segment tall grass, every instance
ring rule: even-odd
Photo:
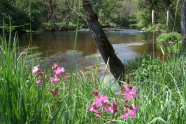
[[[66,74],[72,76],[69,78],[62,76],[61,81],[57,85],[59,92],[56,97],[56,112],[54,115],[53,110],[52,95],[49,90],[49,82],[50,76],[49,71],[45,67],[41,69],[46,75],[42,83],[44,85],[40,86],[35,82],[34,76],[32,73],[32,63],[27,64],[27,57],[28,49],[24,56],[18,52],[16,44],[18,39],[15,37],[13,41],[13,46],[11,46],[11,32],[9,35],[9,43],[6,42],[6,36],[1,36],[1,46],[0,55],[1,59],[0,66],[0,102],[1,100],[0,109],[0,123],[20,123],[18,124],[27,123],[54,123],[55,118],[57,124],[64,123],[81,123],[85,124],[94,123],[98,123],[94,113],[90,112],[86,107],[86,104],[91,104],[94,97],[90,92],[96,87],[100,87],[99,89],[102,94],[109,96],[109,100],[118,98],[114,95],[113,87],[104,87],[103,82],[98,79],[96,68],[90,77],[78,70],[74,72],[67,71]],[[135,69],[130,70],[129,74],[132,79],[129,83],[138,88],[137,98],[131,102],[137,104],[141,107],[137,111],[137,116],[124,119],[113,119],[113,123],[143,124],[150,123],[183,123],[186,121],[185,114],[186,85],[185,84],[186,80],[185,70],[186,62],[185,53],[183,52],[168,58],[166,62],[162,62],[158,57],[153,60],[153,57],[147,55],[139,60],[134,60],[137,65]],[[101,123],[109,123],[112,115],[111,113],[103,113],[100,117]],[[114,82],[108,79],[108,83],[114,83]]]

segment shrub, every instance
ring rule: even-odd
[[[158,36],[157,41],[158,42],[163,42],[161,41],[166,42],[167,42],[171,41],[176,42],[180,40],[181,40],[181,34],[180,34],[176,32],[172,32],[170,33],[162,33],[162,34]]]

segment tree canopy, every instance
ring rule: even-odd
[[[167,10],[169,10],[170,14],[169,29],[171,30],[180,31],[181,9],[181,1],[173,0],[91,0],[91,3],[95,12],[98,16],[98,20],[99,20],[102,26],[110,26],[131,27],[135,27],[142,28],[151,25],[152,19],[152,9],[156,10],[155,11],[155,18],[156,24],[161,24],[166,25],[166,18]],[[42,27],[42,25],[46,23],[55,26],[55,25],[67,27],[68,28],[72,26],[76,26],[77,14],[78,9],[81,4],[81,0],[2,0],[0,3],[0,18],[1,16],[0,24],[2,25],[4,19],[5,24],[9,25],[10,21],[10,16],[12,25],[17,26],[22,26],[16,29],[28,30],[30,26],[24,24],[31,24],[32,30],[37,30]],[[87,27],[87,26],[83,19],[80,19],[80,26],[83,27]],[[83,16],[81,11],[80,15]],[[82,11],[82,6],[81,9]]]

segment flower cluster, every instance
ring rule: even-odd
[[[58,63],[55,63],[52,67],[52,68],[54,71],[52,72],[55,72],[54,78],[50,78],[52,79],[50,80],[55,82],[55,86],[53,91],[52,89],[50,90],[53,96],[53,97],[58,94],[58,88],[56,88],[56,82],[59,82],[61,80],[57,77],[61,75],[61,73],[65,72],[65,70],[62,66],[62,68],[58,67]]]
[[[59,82],[60,80],[58,77],[59,75],[60,77],[61,73],[65,72],[65,70],[62,66],[62,68],[58,67],[58,64],[56,63],[52,66],[52,70],[53,69],[55,73],[54,78],[51,78],[50,80],[55,82]],[[39,65],[35,66],[34,66],[32,70],[32,73],[36,73],[37,72],[36,76],[35,74],[36,82],[37,83],[41,86],[42,86],[42,83],[41,82],[43,81],[44,73],[40,71],[42,70],[39,69]]]
[[[38,83],[39,85],[42,86],[42,83],[41,83],[43,79],[43,75],[44,75],[44,73],[40,71],[40,69],[38,68],[39,67],[39,65],[36,66],[35,67],[33,67],[33,69],[32,69],[32,73],[36,73],[37,72],[37,74],[35,75],[35,78],[36,78],[36,83]],[[39,77],[39,78],[38,77]],[[39,80],[38,80],[39,79]]]
[[[54,78],[51,78],[51,81],[58,82],[61,80],[58,78],[58,74],[60,77],[61,73],[65,72],[65,70],[62,66],[62,68],[58,67],[58,63],[56,63],[52,66],[52,70],[53,69],[55,73]]]
[[[134,106],[135,105],[129,105],[128,101],[132,98],[131,97],[135,98],[136,96],[136,94],[137,88],[127,84],[125,84],[121,86],[121,91],[116,94],[117,95],[119,96],[117,104],[114,99],[110,104],[108,101],[108,97],[103,95],[100,95],[98,92],[98,88],[94,89],[91,93],[95,95],[96,96],[93,101],[92,106],[86,105],[87,108],[91,111],[95,112],[96,114],[96,118],[99,118],[100,114],[104,112],[108,112],[113,113],[115,114],[116,112],[120,113],[116,115],[117,118],[119,114],[121,114],[120,118],[126,118],[130,116],[136,116],[136,111],[139,107],[138,105]],[[123,93],[123,98],[126,98],[125,102],[120,106],[118,105],[120,100],[120,97]],[[123,105],[124,107],[124,113],[122,116],[122,111],[120,109]],[[101,105],[101,109],[100,107]],[[129,109],[129,113],[128,111]]]

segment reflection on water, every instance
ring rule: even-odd
[[[69,31],[65,32],[49,32],[33,33],[32,36],[32,44],[33,46],[37,46],[39,47],[38,52],[43,52],[42,57],[45,57],[47,52],[48,57],[49,56],[50,56],[57,53],[62,53],[67,51],[68,50],[72,50],[74,49],[75,33],[74,31]],[[90,33],[88,32],[79,32],[78,34],[76,50],[84,52],[84,55],[88,55],[97,51],[96,45],[95,44],[91,37]],[[23,47],[28,46],[29,36],[29,34],[25,34],[27,35],[23,35],[19,36],[20,46],[21,47]]]
[[[68,31],[64,32],[50,32],[32,33],[32,46],[37,46],[38,48],[38,52],[43,54],[40,55],[41,58],[46,58],[46,53],[49,58],[48,64],[50,64],[50,65],[54,62],[60,62],[64,67],[66,63],[67,65],[68,63],[69,68],[72,63],[73,52],[69,53],[68,52],[69,50],[73,50],[74,49],[75,37],[75,31]],[[153,37],[152,33],[148,32],[144,34],[144,32],[132,29],[121,29],[119,30],[106,30],[105,32],[109,40],[115,49],[118,56],[123,62],[127,60],[127,59],[131,59],[140,55],[142,55],[145,53],[152,53],[153,49],[153,43],[152,45]],[[84,67],[90,65],[92,65],[95,61],[96,63],[96,59],[91,59],[95,57],[87,58],[84,57],[88,55],[97,53],[98,51],[96,46],[89,31],[85,30],[82,30],[78,32],[77,44],[76,47],[77,53],[75,57],[76,62],[78,67]],[[29,34],[22,34],[24,35],[19,34],[19,46],[22,47],[27,47],[29,43]],[[160,52],[155,49],[156,54],[160,56]],[[155,33],[155,39],[159,34],[160,33]]]

